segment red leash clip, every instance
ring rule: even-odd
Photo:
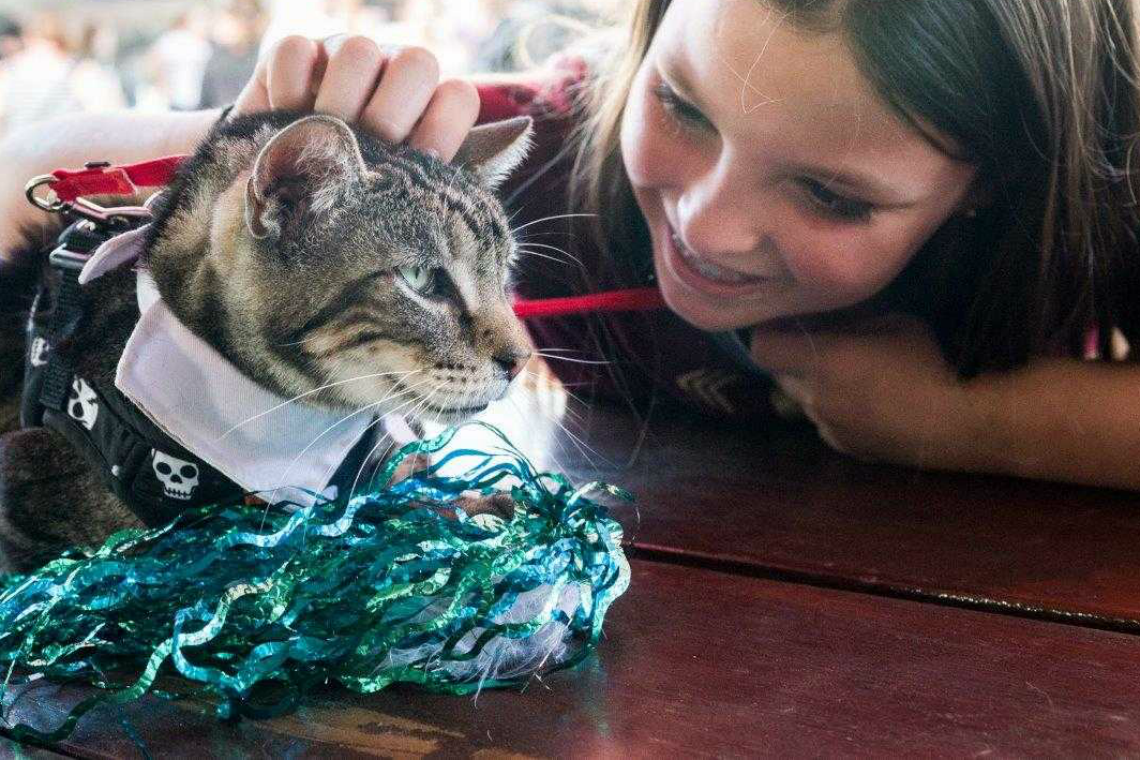
[[[52,213],[58,213],[81,202],[89,208],[102,209],[98,205],[83,200],[83,196],[98,195],[133,195],[141,187],[156,187],[168,184],[186,156],[171,156],[130,165],[116,166],[104,161],[87,163],[82,170],[57,169],[51,173],[35,177],[27,183],[25,190],[28,201],[39,208]],[[45,185],[53,194],[45,199],[36,195],[36,191]]]

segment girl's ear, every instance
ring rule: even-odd
[[[529,117],[516,117],[511,119],[479,126],[472,129],[451,163],[475,174],[478,180],[490,189],[495,189],[522,161],[530,146],[533,129],[533,120]]]
[[[981,211],[993,205],[995,198],[995,191],[991,180],[985,180],[975,179],[967,192],[958,206],[957,213],[969,217],[974,217]]]
[[[326,214],[335,208],[349,184],[359,179],[366,170],[356,137],[344,122],[332,116],[316,115],[298,120],[274,135],[263,147],[255,160],[253,170],[247,184],[245,217],[250,233],[257,239],[279,236],[293,217],[305,214]]]

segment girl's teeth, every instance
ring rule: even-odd
[[[705,261],[695,256],[683,243],[677,234],[672,233],[673,243],[683,259],[699,273],[708,279],[728,284],[738,284],[753,279]]]

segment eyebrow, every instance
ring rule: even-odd
[[[854,170],[847,170],[831,167],[794,163],[790,163],[785,166],[790,171],[806,175],[830,188],[837,188],[853,194],[884,200],[874,204],[883,208],[892,209],[911,208],[925,199],[898,199],[899,191],[887,183],[871,175]],[[708,108],[694,92],[681,67],[674,59],[661,57],[658,64],[659,73],[676,93],[708,117]]]

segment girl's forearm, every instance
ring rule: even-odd
[[[127,111],[67,116],[33,125],[7,135],[0,144],[0,253],[2,259],[18,244],[21,229],[35,224],[43,214],[25,201],[24,186],[28,178],[63,167],[76,168],[89,161],[105,160],[114,163],[132,163],[166,155],[191,152],[219,116],[220,110],[207,111],[150,114]]]
[[[1140,490],[1140,364],[1129,363],[1107,364],[1064,359],[1046,359],[1012,373],[980,378],[974,383],[985,426],[986,445],[982,448],[972,469],[1032,478],[1135,490]]]

